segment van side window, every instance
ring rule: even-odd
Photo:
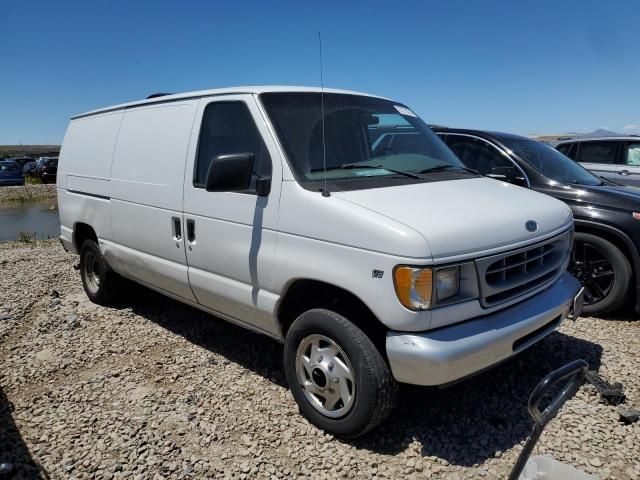
[[[256,175],[265,176],[271,176],[271,161],[270,156],[248,108],[244,102],[215,102],[208,105],[205,110],[201,127],[197,157],[194,174],[194,187],[203,188],[205,183],[208,170],[213,158],[221,154],[251,153],[255,154],[254,172],[248,193],[254,192]]]

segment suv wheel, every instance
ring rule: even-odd
[[[96,304],[105,305],[113,303],[118,298],[118,283],[122,279],[117,273],[113,271],[104,258],[97,243],[93,240],[87,239],[82,244],[80,255],[80,271],[84,289],[89,299]]]
[[[284,353],[284,369],[289,386],[302,413],[311,423],[324,430],[341,437],[351,438],[364,434],[381,423],[393,409],[397,393],[397,385],[383,357],[363,331],[344,317],[332,311],[321,309],[315,309],[306,312],[296,319],[286,335]]]
[[[610,313],[621,307],[627,300],[632,273],[629,261],[618,247],[604,238],[585,233],[577,232],[574,238],[574,243],[569,271],[585,286],[584,307],[584,314],[601,315]]]

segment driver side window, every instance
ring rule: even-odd
[[[271,160],[269,154],[250,112],[246,104],[238,101],[232,102],[215,102],[207,105],[204,114],[200,133],[198,151],[194,174],[194,187],[203,188],[206,180],[208,170],[212,160],[216,156],[226,154],[251,153],[255,154],[254,169],[250,187],[246,193],[255,192],[255,180],[258,175],[266,177],[271,176]]]

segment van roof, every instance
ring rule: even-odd
[[[159,96],[142,100],[130,102],[102,108],[76,115],[70,118],[75,119],[118,110],[134,107],[157,103],[163,103],[180,100],[220,95],[233,94],[259,94],[269,92],[315,92],[319,93],[323,90],[319,87],[283,86],[240,86],[234,87],[204,90]],[[338,93],[356,95],[362,95],[380,98],[385,98],[365,93],[353,91],[328,88],[324,88],[324,93]]]

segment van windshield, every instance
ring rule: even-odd
[[[400,183],[443,180],[473,176],[422,120],[404,105],[379,98],[347,94],[324,93],[324,127],[322,120],[322,97],[320,92],[261,93],[260,97],[270,118],[296,177],[307,188],[316,189],[326,179],[332,189],[352,189],[388,186]]]

